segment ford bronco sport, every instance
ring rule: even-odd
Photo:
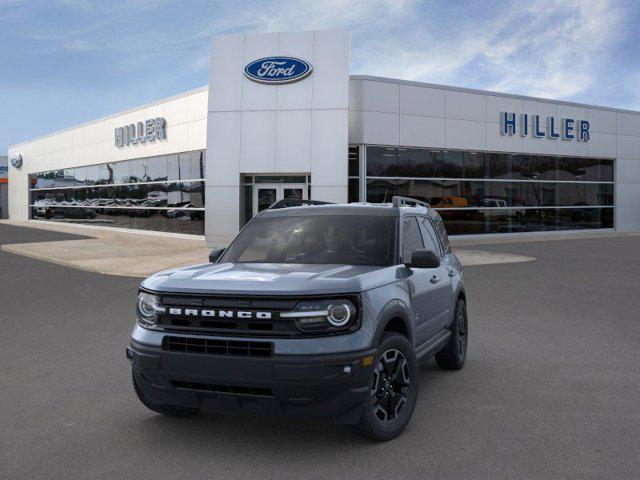
[[[235,410],[329,419],[352,426],[357,433],[382,442],[400,435],[412,416],[419,390],[419,362],[434,356],[439,368],[458,370],[465,364],[467,344],[467,317],[461,264],[450,248],[444,225],[438,213],[421,201],[395,196],[392,204],[323,204],[311,201],[281,201],[253,218],[226,249],[211,252],[210,263],[160,272],[142,281],[137,302],[137,319],[126,354],[132,364],[133,387],[141,402],[153,411],[172,416],[190,416],[202,409]]]

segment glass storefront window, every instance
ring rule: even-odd
[[[394,195],[408,196],[426,201],[440,212],[451,234],[490,233],[587,228],[613,228],[614,161],[610,159],[577,158],[539,155],[400,148],[367,146],[367,202],[390,202]],[[357,179],[349,179],[349,201],[357,199]]]
[[[142,182],[146,182],[150,181],[148,174],[148,163],[146,159],[138,159],[136,160],[131,160],[129,163],[129,182],[133,183]]]
[[[30,176],[32,216],[36,219],[158,230],[202,235],[204,231],[204,196],[205,190],[203,181],[183,182],[168,180],[195,180],[204,178],[204,151],[195,151],[180,155],[168,155],[36,173]]]

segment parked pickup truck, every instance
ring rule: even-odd
[[[126,354],[132,365],[133,386],[141,402],[154,412],[183,418],[204,409],[262,412],[309,418],[324,418],[351,425],[357,433],[382,442],[398,436],[408,424],[417,402],[420,380],[419,363],[434,356],[439,368],[457,370],[465,364],[468,338],[466,300],[460,260],[451,251],[444,225],[438,213],[423,202],[395,196],[391,204],[327,204],[305,200],[285,200],[264,211],[247,224],[227,248],[211,252],[210,263],[160,272],[142,281],[137,302],[137,319]]]

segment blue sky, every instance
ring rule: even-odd
[[[378,0],[253,1],[87,0],[0,0],[0,155],[9,145],[207,84],[210,35],[218,33],[289,31],[345,27],[352,32],[351,72],[514,93],[640,110],[640,2],[633,0],[581,0],[566,2],[540,0],[514,1],[444,1]]]

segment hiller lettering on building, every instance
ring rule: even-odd
[[[518,115],[513,112],[501,112],[501,125],[500,127],[502,135],[514,135],[517,131],[523,137],[530,136],[537,138],[548,138],[554,140],[560,139],[565,140],[574,140],[588,142],[590,139],[590,123],[585,120],[578,120],[571,118],[562,118],[559,123],[555,116],[548,116],[542,121],[540,115],[523,113]]]
[[[139,122],[121,127],[115,128],[115,146],[120,147],[159,140],[166,138],[166,124],[165,119],[161,117],[153,119],[149,119],[143,122]]]

